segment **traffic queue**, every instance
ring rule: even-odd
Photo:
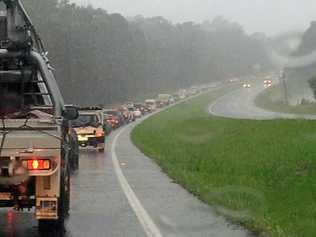
[[[79,109],[79,117],[72,122],[73,131],[76,135],[78,147],[84,148],[88,147],[93,148],[98,152],[103,152],[105,149],[105,140],[111,133],[113,131],[146,115],[185,99],[192,96],[196,95],[205,90],[205,87],[192,87],[188,89],[182,89],[172,94],[160,94],[154,99],[147,99],[143,102],[133,102],[129,101],[123,104],[106,108],[102,106],[98,106],[84,107]]]

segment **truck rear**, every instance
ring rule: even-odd
[[[55,224],[63,224],[64,220],[68,213],[70,197],[70,188],[69,161],[71,152],[70,121],[78,116],[78,110],[72,106],[65,106],[41,41],[19,0],[4,0],[0,2],[6,9],[1,9],[0,24],[0,159],[0,207],[12,207],[19,211],[35,207],[35,216],[39,221],[40,225]]]

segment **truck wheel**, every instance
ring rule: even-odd
[[[75,169],[78,170],[79,168],[79,154],[76,154],[75,157]]]
[[[63,222],[65,218],[69,215],[70,203],[70,169],[68,165],[61,176],[60,188],[61,186],[59,202],[58,215],[62,221]]]
[[[71,164],[71,171],[75,171],[79,169],[79,154],[74,154],[72,155]]]
[[[64,222],[66,218],[69,214],[70,204],[70,169],[68,165],[67,168],[63,171],[62,171],[60,183],[60,196],[58,200],[58,219],[56,220],[39,220],[38,222],[40,232],[41,231],[49,230],[53,228],[63,229],[64,227]]]

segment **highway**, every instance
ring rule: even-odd
[[[97,153],[93,150],[86,149],[81,151],[80,158],[80,169],[72,175],[71,186],[71,211],[64,230],[51,230],[40,232],[37,227],[37,223],[32,217],[32,213],[17,213],[11,210],[0,210],[0,236],[9,237],[49,237],[53,236],[74,237],[102,237],[106,236],[113,237],[158,237],[162,236],[169,237],[177,236],[186,237],[203,237],[207,236],[218,237],[241,237],[252,236],[247,231],[238,226],[230,224],[222,217],[218,217],[212,209],[167,177],[153,161],[142,154],[132,143],[130,139],[130,131],[146,117],[115,132],[107,139],[107,148],[104,154]]]
[[[237,89],[221,97],[214,102],[210,105],[209,110],[210,114],[221,117],[241,119],[268,120],[275,119],[316,119],[316,115],[301,115],[284,113],[280,113],[268,111],[257,107],[254,102],[256,97],[265,89],[262,81],[253,83],[251,88],[243,88],[240,85],[240,89]]]

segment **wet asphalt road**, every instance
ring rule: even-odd
[[[73,175],[71,183],[71,211],[64,230],[51,230],[40,233],[37,227],[37,223],[32,217],[32,213],[16,213],[11,210],[0,210],[0,237],[54,237],[96,237],[100,236],[119,237],[144,237],[149,236],[158,237],[162,236],[171,237],[175,236],[188,237],[245,237],[250,235],[247,231],[226,222],[223,218],[216,216],[211,208],[201,202],[167,177],[153,161],[143,155],[130,141],[130,132],[137,123],[127,126],[111,135],[107,142],[107,149],[105,154],[100,154],[93,150],[82,150],[80,158],[80,169]]]
[[[316,120],[316,115],[300,115],[294,114],[273,112],[269,111],[256,107],[255,102],[256,97],[265,89],[262,81],[253,83],[251,88],[242,88],[242,86],[238,89],[228,93],[215,101],[209,108],[210,113],[216,116],[232,118],[243,119],[265,120],[278,119],[309,119]]]

